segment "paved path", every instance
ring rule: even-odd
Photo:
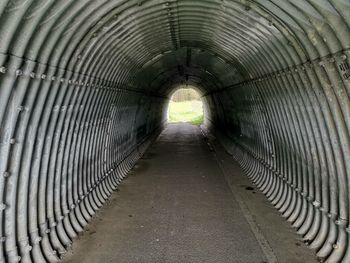
[[[186,124],[172,124],[167,127],[159,138],[137,164],[127,179],[121,184],[120,191],[114,194],[109,204],[101,210],[80,239],[74,242],[73,251],[67,255],[64,262],[105,263],[109,262],[122,263],[198,263],[231,263],[235,262],[250,263],[256,263],[270,262],[275,256],[265,237],[253,220],[256,215],[249,214],[249,205],[243,210],[241,201],[224,178],[224,173],[218,163],[216,155],[209,148],[206,140],[197,126]],[[298,251],[291,256],[298,255],[291,262],[303,262],[304,255]],[[293,250],[300,249],[300,242]],[[310,259],[307,249],[302,248]],[[266,207],[271,215],[271,207]]]

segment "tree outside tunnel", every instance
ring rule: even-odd
[[[168,122],[170,123],[185,122],[190,123],[196,125],[201,125],[204,119],[203,104],[200,94],[197,91],[195,87],[189,86],[180,86],[173,94],[169,102],[168,109]]]

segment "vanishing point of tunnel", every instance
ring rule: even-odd
[[[307,262],[350,263],[350,0],[0,0],[0,262],[43,263],[47,262],[204,263]],[[199,126],[187,123],[168,124],[167,111],[171,96],[178,86],[195,86],[203,102],[204,122]]]

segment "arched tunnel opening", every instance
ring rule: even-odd
[[[188,158],[207,156],[206,163],[216,160],[223,177],[229,177],[230,172],[223,172],[220,151],[216,152],[216,142],[227,151],[254,185],[291,225],[318,259],[327,262],[350,262],[349,214],[350,182],[350,81],[350,30],[350,4],[348,0],[130,0],[1,0],[0,5],[0,262],[58,262],[100,209],[118,188],[124,186],[121,182],[162,132],[156,143],[161,156],[176,150],[177,144],[165,147],[163,135],[186,145],[181,148]],[[183,139],[167,126],[167,106],[173,89],[182,84],[198,87],[204,104],[205,118],[201,128],[190,126],[174,126],[185,131]],[[245,215],[232,223],[233,232],[245,227],[254,234],[252,250],[242,250],[242,254],[233,254],[220,262],[312,262],[310,258],[299,261],[273,255],[273,248],[266,251],[259,228],[250,215],[237,187],[233,184],[232,198],[239,204],[236,210]],[[199,145],[209,144],[211,156],[187,145],[191,137]],[[264,256],[248,259],[244,257],[260,245]],[[156,256],[149,261],[138,259],[123,262],[176,262]],[[204,252],[196,258],[182,258],[182,262],[200,262],[200,256],[208,256]],[[266,240],[278,230],[269,228],[264,235]],[[182,186],[184,196],[195,189]],[[219,206],[210,193],[207,202]],[[219,175],[213,179],[213,185],[219,184]],[[179,159],[178,167],[187,160]],[[208,225],[214,231],[216,226]]]
[[[203,105],[202,96],[203,95],[198,92],[198,88],[194,87],[189,87],[187,86],[183,87],[179,86],[179,87],[175,89],[170,97],[169,103],[167,107],[167,123],[176,123],[181,122],[190,123],[195,125],[199,125],[203,124],[204,120],[204,108],[207,105]]]

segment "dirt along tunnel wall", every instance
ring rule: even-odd
[[[350,51],[350,4],[348,0],[205,0],[201,1],[187,0],[1,0],[0,5],[0,253],[0,262],[57,262],[70,246],[73,240],[121,181],[131,167],[161,130],[166,120],[165,106],[173,89],[181,83],[199,87],[206,106],[206,127],[216,134],[226,148],[242,166],[249,176],[317,254],[328,262],[350,262],[349,214],[350,164],[349,144],[350,118]]]

